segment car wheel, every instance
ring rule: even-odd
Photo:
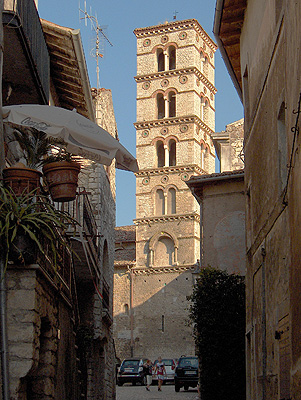
[[[184,390],[187,391],[188,391],[189,387],[188,385],[184,385]]]
[[[175,385],[175,392],[179,392],[180,390],[180,385],[176,384]]]
[[[119,381],[117,381],[117,385],[121,387],[122,385],[123,387],[123,382]]]

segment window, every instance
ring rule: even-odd
[[[170,46],[168,49],[169,61],[169,70],[177,69],[176,68],[176,50],[174,46]]]
[[[164,167],[165,165],[165,152],[164,145],[162,141],[157,141],[156,148],[157,146],[157,166],[160,167]]]
[[[156,190],[155,203],[155,213],[157,216],[166,214],[165,213],[165,198],[164,193],[162,189],[158,189]]]
[[[157,94],[157,103],[158,119],[163,119],[165,116],[165,102],[164,97],[162,93],[158,93],[160,94]]]
[[[169,108],[169,117],[175,117],[176,115],[176,99],[175,92],[169,92],[168,96]]]
[[[204,73],[204,66],[205,58],[203,53],[201,51],[200,53],[200,67],[201,73]]]
[[[201,145],[200,166],[203,170],[205,167],[205,148],[203,144],[203,142]]]
[[[164,61],[164,54],[162,49],[157,49],[157,60],[158,72],[163,71],[165,70]]]
[[[169,166],[175,166],[176,164],[176,141],[172,139],[172,140],[169,141]]]
[[[176,191],[174,188],[170,188],[167,193],[167,214],[175,214],[176,212]]]

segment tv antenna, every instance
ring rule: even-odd
[[[98,96],[99,84],[99,58],[103,58],[103,54],[100,51],[100,40],[101,38],[108,42],[112,47],[113,45],[104,32],[104,30],[100,27],[98,22],[97,15],[93,17],[91,7],[90,8],[90,15],[87,11],[86,2],[86,0],[84,2],[84,9],[83,11],[80,7],[80,2],[79,5],[80,20],[83,19],[85,20],[85,26],[87,26],[87,20],[89,20],[91,25],[91,30],[93,30],[96,34],[96,38],[95,51],[94,55],[91,51],[92,57],[93,55],[96,59],[97,68],[96,66],[97,79],[97,94]],[[81,13],[85,15],[81,18]]]

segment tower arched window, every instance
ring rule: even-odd
[[[205,101],[203,97],[201,97],[200,113],[200,117],[203,122],[204,119],[204,113]]]
[[[209,170],[209,151],[207,147],[206,147],[204,151],[204,165],[203,169],[208,172]]]
[[[204,169],[205,167],[205,148],[203,144],[201,144],[201,148],[200,161],[200,165],[201,169]]]
[[[200,56],[200,67],[201,73],[204,73],[204,68],[205,58],[203,53],[201,51]]]
[[[174,46],[169,46],[168,50],[169,62],[169,70],[177,69],[176,68],[176,50]]]
[[[155,195],[155,213],[157,216],[166,214],[165,213],[165,198],[164,193],[162,189],[157,189]]]
[[[164,59],[165,58],[164,55],[163,50],[159,48],[158,50],[157,48],[157,62],[158,72],[163,71],[165,70]]]
[[[203,114],[203,120],[206,124],[208,121],[209,107],[209,103],[207,99],[204,101]]]
[[[158,93],[160,94],[157,94],[157,105],[158,115],[158,119],[163,119],[165,116],[165,102],[164,97],[162,93]]]
[[[176,212],[176,191],[174,188],[170,188],[168,191],[167,196],[167,214],[175,214]]]
[[[157,153],[157,166],[160,167],[164,167],[165,165],[165,152],[164,145],[162,141],[157,141],[156,147]]]
[[[169,141],[169,166],[175,166],[176,164],[176,141],[172,139],[172,140]]]
[[[175,92],[169,92],[168,96],[169,108],[169,117],[175,117],[176,115],[176,96]]]
[[[155,265],[162,266],[173,265],[175,262],[175,248],[173,240],[169,237],[161,237],[158,241],[155,248]]]

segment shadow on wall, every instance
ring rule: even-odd
[[[172,272],[137,275],[133,276],[133,296],[134,300],[133,315],[133,328],[134,356],[144,356],[154,360],[160,355],[166,358],[178,358],[183,354],[195,354],[194,340],[192,334],[192,328],[187,324],[188,316],[188,308],[189,304],[185,296],[192,294],[194,276],[190,270],[183,272]],[[117,356],[123,359],[131,356],[131,310],[129,304],[123,304],[121,299],[118,313],[114,315],[114,328]]]

